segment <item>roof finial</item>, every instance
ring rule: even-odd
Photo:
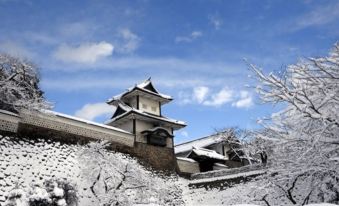
[[[151,81],[151,77],[150,76],[147,80],[147,81]]]

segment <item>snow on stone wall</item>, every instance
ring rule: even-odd
[[[77,160],[76,155],[81,146],[77,145],[68,145],[55,141],[40,139],[30,139],[14,137],[2,136],[0,134],[0,205],[3,204],[9,192],[17,185],[21,188],[27,188],[34,184],[42,184],[45,180],[54,179],[64,179],[71,182],[77,186],[80,200],[87,203],[90,202],[95,203],[95,199],[90,192],[87,185],[81,185],[86,183],[81,175],[81,165]],[[79,204],[83,206],[87,204]]]
[[[151,202],[157,205],[180,205],[181,201],[181,193],[175,185],[171,184],[169,180],[157,176],[150,171],[145,169],[135,159],[123,154],[106,150],[94,155],[90,151],[96,151],[95,147],[91,149],[90,145],[66,144],[54,139],[44,138],[46,139],[17,137],[13,135],[9,136],[4,136],[0,135],[0,206],[3,206],[6,198],[13,188],[17,186],[26,191],[34,184],[41,184],[47,180],[55,180],[60,179],[70,183],[76,188],[80,206],[86,206],[103,205],[103,201],[107,198],[128,198],[129,205],[138,204],[147,204]],[[116,191],[118,196],[114,197],[114,191],[110,196],[105,196],[106,190],[106,186],[121,189]],[[121,173],[127,170],[125,179],[120,188],[119,182],[123,180]],[[102,182],[108,178],[110,180],[108,186]],[[95,181],[96,183],[94,188],[96,195],[91,191]],[[105,155],[104,159],[99,155]],[[97,181],[100,175],[100,181]]]

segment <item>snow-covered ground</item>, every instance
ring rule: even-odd
[[[215,205],[238,206],[266,206],[266,204],[258,198],[252,198],[257,195],[255,190],[258,188],[258,184],[251,182],[243,184],[239,184],[221,191],[219,188],[189,188],[188,185],[190,182],[189,180],[181,179],[179,181],[181,186],[183,190],[183,198],[185,205],[190,206],[194,206],[201,205],[206,206]],[[271,205],[278,206],[282,206],[291,205],[291,203],[280,197]],[[315,204],[309,204],[306,206],[335,206],[335,204],[325,203],[319,203]],[[274,191],[271,192],[274,193]]]
[[[227,177],[221,177],[198,180],[189,180],[173,176],[167,177],[144,168],[135,159],[120,153],[109,152],[103,149],[104,144],[93,143],[89,145],[71,145],[49,140],[39,139],[30,139],[0,136],[0,205],[3,206],[8,195],[15,192],[28,194],[30,189],[35,185],[42,185],[47,180],[54,180],[61,179],[70,183],[77,189],[77,194],[80,206],[104,205],[102,204],[113,200],[123,203],[122,205],[233,205],[266,205],[255,198],[259,190],[257,182],[244,183],[222,188],[189,188],[189,184],[199,182],[227,180]],[[34,198],[49,197],[46,191],[35,188]],[[53,194],[62,197],[63,191],[56,185],[52,191]],[[290,205],[287,201],[281,199],[277,205]],[[65,205],[64,199],[60,198],[59,205]],[[334,206],[330,204],[319,204],[316,206]],[[12,190],[16,188],[21,190]],[[234,178],[234,175],[229,177]]]

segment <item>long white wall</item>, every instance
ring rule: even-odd
[[[10,132],[17,133],[19,123],[27,124],[58,131],[90,138],[95,139],[101,140],[102,139],[132,147],[133,147],[134,143],[134,135],[126,131],[120,129],[105,125],[74,118],[66,115],[50,113],[46,113],[27,111],[23,111],[18,115],[4,111],[0,111],[0,130]]]

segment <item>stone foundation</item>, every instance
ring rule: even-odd
[[[141,159],[142,161],[156,169],[164,170],[168,171],[172,171],[174,172],[176,168],[176,159],[173,148],[161,147],[153,146],[148,144],[135,142],[135,144],[132,152],[130,153],[134,156]]]

